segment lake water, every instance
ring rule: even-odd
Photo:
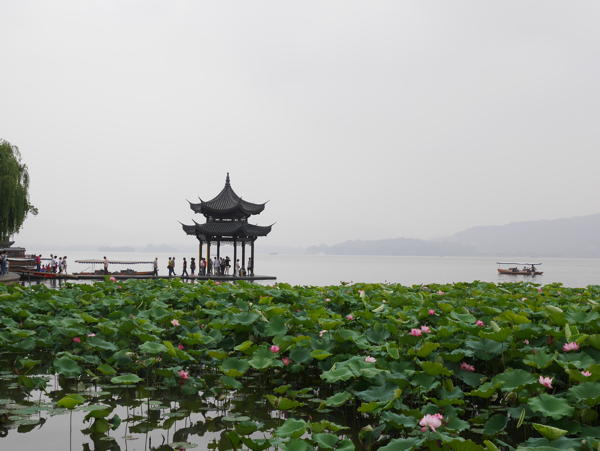
[[[295,285],[321,285],[338,284],[342,281],[347,282],[389,282],[407,284],[447,283],[477,280],[495,282],[534,281],[541,284],[560,282],[566,286],[577,287],[600,284],[600,259],[582,258],[485,257],[433,257],[411,256],[341,256],[319,255],[274,255],[257,253],[255,257],[255,273],[276,276],[278,282],[285,282]],[[40,251],[46,258],[51,252],[69,256],[69,273],[90,269],[89,265],[75,264],[74,260],[100,258],[105,255],[110,259],[151,261],[158,256],[160,274],[167,274],[166,263],[170,255],[176,257],[176,273],[180,274],[183,256],[188,258],[198,255],[176,253],[172,254],[124,253],[113,252],[107,255],[101,252],[77,251]],[[538,268],[545,273],[536,277],[501,275],[497,272],[496,261],[544,263]],[[150,270],[152,265],[135,265],[138,270]],[[232,256],[231,247],[221,254]],[[125,268],[114,266],[114,270]],[[101,264],[95,267],[101,270]]]

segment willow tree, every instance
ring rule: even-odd
[[[28,213],[37,214],[37,210],[29,201],[29,177],[27,166],[21,162],[21,156],[17,147],[12,145],[6,141],[0,139],[0,245],[5,244],[13,233],[17,233],[20,229]]]

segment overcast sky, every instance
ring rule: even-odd
[[[82,244],[139,245],[164,243],[196,245],[176,221],[191,223],[193,214],[185,200],[210,199],[222,188],[227,170],[237,193],[252,202],[270,201],[265,211],[252,222],[266,225],[278,221],[265,245],[307,245],[361,238],[440,237],[470,226],[600,213],[600,26],[600,3],[596,1],[324,1],[281,1],[21,0],[0,2],[0,137],[19,147],[31,172],[31,200],[39,209],[39,216],[28,219],[18,239],[18,244],[58,246]]]

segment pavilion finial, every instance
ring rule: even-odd
[[[230,185],[230,179],[229,172],[227,172],[226,181],[226,185]]]

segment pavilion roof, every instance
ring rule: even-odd
[[[217,218],[222,217],[230,218],[247,217],[252,215],[261,213],[264,209],[266,203],[259,204],[246,201],[236,194],[230,183],[229,172],[226,178],[225,186],[217,196],[210,200],[206,201],[200,199],[200,203],[194,203],[190,202],[190,207],[194,212]]]
[[[194,221],[194,225],[190,225],[182,224],[182,228],[188,235],[192,235],[210,237],[251,237],[266,236],[271,230],[272,226],[260,226],[241,221],[223,221],[209,222],[201,224]]]

